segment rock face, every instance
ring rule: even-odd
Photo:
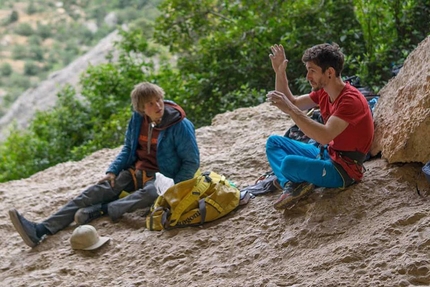
[[[428,36],[408,57],[398,75],[387,84],[380,92],[380,98],[375,108],[374,118],[375,120],[375,136],[371,151],[373,155],[382,152],[382,156],[387,159],[389,163],[404,162],[419,162],[424,163],[430,160],[430,44],[430,36]]]
[[[70,245],[70,238],[77,225],[72,225],[54,235],[48,237],[39,245],[32,249],[25,245],[10,221],[7,210],[17,208],[27,219],[40,222],[82,191],[104,176],[105,169],[120,151],[119,147],[113,150],[103,149],[78,162],[65,162],[35,174],[29,178],[0,184],[0,286],[26,287],[30,286],[61,287],[141,286],[208,287],[230,286],[271,287],[285,286],[312,287],[346,286],[350,287],[415,286],[430,286],[430,185],[420,173],[421,164],[387,164],[385,159],[378,158],[365,162],[366,170],[363,181],[344,190],[318,188],[315,192],[292,208],[281,212],[273,209],[273,202],[281,195],[279,191],[255,197],[247,204],[220,219],[202,226],[153,231],[146,229],[143,209],[125,215],[115,224],[106,215],[89,223],[97,229],[100,236],[111,237],[110,241],[99,249],[91,251],[73,250]],[[211,125],[197,129],[196,134],[201,156],[201,170],[212,170],[224,175],[240,187],[253,183],[257,177],[269,169],[265,152],[265,142],[271,133],[282,135],[292,123],[290,118],[267,102],[255,107],[239,109],[216,116]]]
[[[77,87],[81,73],[84,72],[89,65],[97,65],[107,61],[105,56],[114,49],[114,43],[120,37],[117,31],[110,34],[98,43],[97,45],[84,55],[80,57],[61,70],[50,75],[48,79],[40,83],[36,88],[30,89],[25,92],[19,97],[8,111],[0,120],[0,141],[6,140],[8,133],[8,128],[15,120],[18,128],[26,128],[37,110],[46,110],[54,106],[56,102],[58,92],[67,84]]]

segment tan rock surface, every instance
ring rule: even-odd
[[[375,137],[371,152],[375,154],[382,151],[382,156],[387,159],[389,163],[402,162],[419,162],[424,163],[430,160],[430,44],[430,35],[409,55],[398,75],[389,82],[380,92],[380,98],[375,108],[374,118],[375,122]]]
[[[333,189],[319,189],[305,201],[284,212],[273,210],[272,203],[280,194],[274,193],[257,197],[224,218],[200,227],[191,227],[158,232],[145,230],[143,212],[127,213],[117,224],[104,217],[91,222],[101,236],[109,236],[111,241],[96,251],[73,251],[68,243],[75,227],[71,226],[46,239],[34,249],[27,247],[12,227],[6,210],[16,208],[29,219],[41,221],[103,175],[104,170],[120,149],[109,150],[105,149],[97,152],[79,162],[67,162],[38,173],[29,178],[0,184],[0,286],[180,286],[196,287],[237,286],[426,286],[430,285],[430,207],[429,203],[430,185],[420,171],[421,164],[389,164],[383,159],[376,159],[365,163],[367,170],[363,182],[341,192]],[[263,148],[269,133],[283,134],[292,121],[267,103],[257,107],[238,110],[216,116],[212,126],[201,128],[196,131],[202,158],[202,168],[222,173],[242,187],[253,182],[257,176],[269,169]]]

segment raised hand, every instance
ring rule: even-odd
[[[287,67],[288,61],[286,58],[284,49],[282,45],[274,44],[276,45],[271,46],[271,50],[272,52],[269,56],[271,60],[273,70],[276,73],[285,71]]]

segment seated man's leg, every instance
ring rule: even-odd
[[[143,188],[139,189],[127,196],[117,200],[111,202],[107,204],[107,208],[108,214],[112,221],[117,221],[123,214],[134,211],[140,209],[151,207],[152,205],[158,197],[157,190],[155,186],[155,177],[150,180],[146,182]]]
[[[273,171],[277,177],[279,182],[282,187],[289,181],[289,178],[285,177],[283,170],[286,167],[282,167],[283,162],[286,157],[290,155],[297,155],[308,158],[312,159],[316,159],[319,154],[319,149],[315,145],[303,143],[283,136],[273,135],[268,138],[266,145],[266,154],[270,165]],[[291,168],[297,168],[292,166]]]
[[[54,234],[66,227],[73,222],[75,214],[80,208],[93,205],[102,202],[109,202],[116,199],[121,191],[134,183],[129,171],[122,171],[115,181],[115,188],[113,189],[108,182],[90,186],[74,199],[70,201],[57,212],[41,223],[37,223],[30,221],[25,218],[15,209],[9,210],[9,215],[13,225],[24,241],[29,247],[34,247],[41,242],[45,235],[50,234]]]
[[[292,155],[285,157],[281,165],[281,171],[284,177],[290,180],[285,184],[282,195],[274,203],[275,209],[284,209],[291,206],[300,199],[306,197],[313,191],[315,186],[328,187],[339,187],[343,186],[343,182],[342,178],[327,155],[322,159],[313,159],[301,156]]]
[[[92,206],[98,204],[110,202],[117,199],[122,190],[123,190],[131,184],[133,184],[133,180],[128,170],[125,170],[120,173],[116,179],[114,188],[113,189],[108,181],[98,184],[89,187],[74,199],[70,201],[58,211],[42,222],[43,225],[49,230],[52,235],[63,229],[72,223],[76,212],[81,208]]]
[[[290,181],[297,183],[306,182],[314,184],[316,186],[334,188],[343,186],[343,182],[342,178],[329,158],[321,159],[314,159],[301,156],[291,155],[285,157],[282,162],[280,168],[282,175]]]

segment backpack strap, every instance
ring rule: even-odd
[[[168,219],[170,214],[170,210],[161,206],[160,206],[155,209],[151,213],[149,216],[149,228],[151,231],[155,230],[159,230],[159,228],[155,229],[154,224],[154,216],[157,214],[158,217],[160,212],[161,212],[161,221],[160,219],[161,224],[165,230],[168,226],[169,228],[169,223]]]
[[[366,156],[367,155],[357,151],[339,151],[335,150],[340,156],[341,159],[349,165],[354,164],[364,172],[366,171],[366,170],[363,164],[366,157]],[[343,188],[345,188],[355,183],[356,181],[348,175],[348,174],[342,166],[338,163],[334,161],[332,161],[335,167],[341,176],[343,180],[344,186],[343,184]]]
[[[205,223],[206,215],[206,203],[204,198],[203,198],[199,200],[199,208],[201,220],[200,223],[201,224]]]
[[[179,203],[174,209],[171,215],[170,222],[170,226],[175,226],[180,217],[184,211],[188,209],[190,205],[196,202],[196,198],[200,198],[200,196],[206,192],[212,185],[212,180],[207,173],[203,173],[197,177],[195,184],[191,192],[186,195]]]
[[[224,209],[218,203],[213,200],[209,198],[203,198],[199,200],[199,209],[201,220],[200,224],[201,224],[205,223],[206,217],[206,204],[208,203],[213,207],[220,213],[222,213]]]

